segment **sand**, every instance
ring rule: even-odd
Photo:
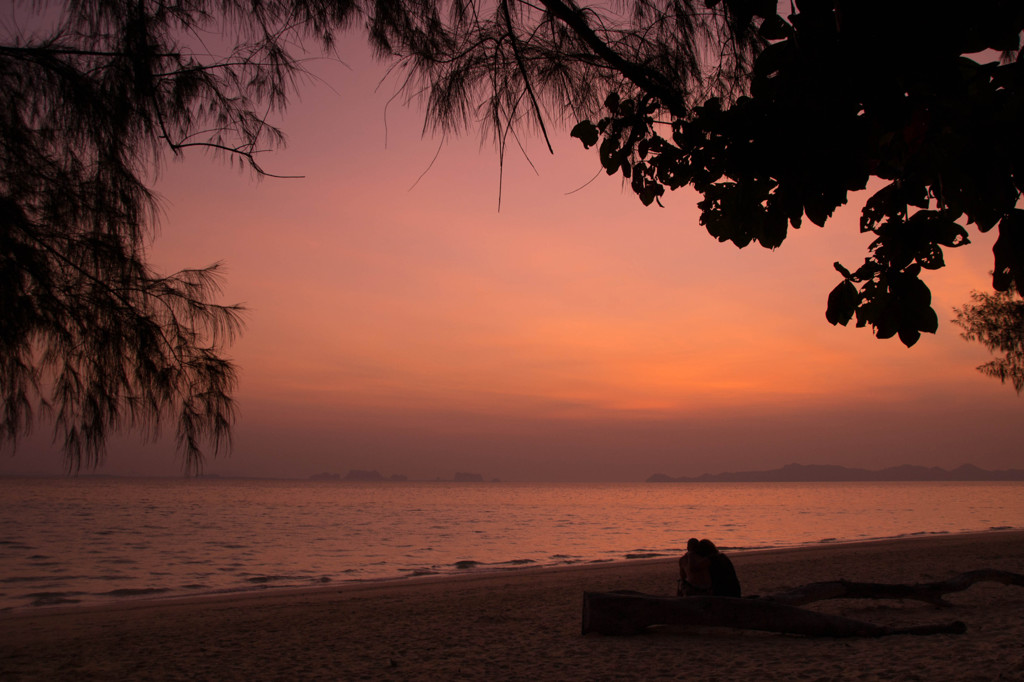
[[[967,634],[850,639],[813,638],[715,628],[669,628],[631,637],[580,635],[582,592],[628,589],[664,595],[675,592],[676,566],[673,560],[648,560],[553,569],[531,569],[503,573],[189,599],[141,601],[103,606],[32,609],[0,613],[0,680],[149,680],[172,679],[209,680],[669,680],[1024,680],[1024,588],[983,582],[948,598],[955,606],[944,609],[913,601],[836,600],[809,607],[890,626],[963,620]],[[811,582],[843,578],[858,581],[908,583],[941,580],[969,570],[991,568],[1024,573],[1024,531],[998,531],[984,534],[929,536],[865,543],[731,554],[747,594],[768,594]]]

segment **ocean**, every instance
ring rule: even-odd
[[[409,580],[422,576],[679,556],[689,537],[708,537],[725,551],[1024,527],[1024,482],[758,483],[495,483],[297,481],[237,479],[140,479],[84,477],[71,479],[0,478],[0,609],[29,608],[380,580]]]

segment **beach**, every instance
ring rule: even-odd
[[[0,680],[130,680],[145,679],[248,680],[334,679],[339,680],[744,680],[748,679],[861,680],[1024,680],[1024,588],[983,582],[947,596],[953,606],[946,609],[911,600],[837,600],[810,604],[810,609],[894,627],[963,620],[966,634],[847,639],[803,637],[723,628],[656,628],[632,638],[580,633],[583,591],[633,590],[658,595],[674,595],[677,573],[674,559],[657,559],[344,585],[167,600],[142,600],[106,605],[17,609],[0,614]],[[974,534],[928,535],[860,543],[730,553],[746,594],[775,594],[811,582],[841,579],[883,583],[932,582],[984,567],[1024,574],[1024,531],[1010,530]]]

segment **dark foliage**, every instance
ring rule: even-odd
[[[80,2],[18,4],[0,36],[0,238],[0,377],[0,443],[12,447],[31,429],[40,409],[53,417],[69,471],[99,463],[108,434],[131,427],[153,435],[167,415],[175,416],[178,444],[187,471],[198,472],[205,442],[216,451],[226,445],[233,414],[234,367],[222,352],[240,327],[239,307],[216,304],[218,265],[161,276],[147,262],[146,245],[156,225],[157,206],[148,186],[165,152],[197,147],[227,154],[261,172],[255,154],[280,142],[280,133],[265,122],[267,112],[282,107],[300,66],[288,52],[296,39],[315,39],[329,47],[335,29],[343,24],[351,9],[343,3],[212,0],[89,0]]]
[[[572,131],[587,147],[597,145],[601,163],[609,174],[621,173],[644,204],[659,201],[665,190],[691,186],[701,193],[702,223],[713,237],[743,247],[753,242],[775,249],[805,218],[822,227],[851,192],[884,183],[865,203],[860,229],[875,236],[864,264],[854,270],[835,264],[844,280],[828,295],[827,320],[834,324],[872,325],[878,338],[898,337],[908,347],[939,324],[921,272],[943,267],[943,250],[968,244],[968,223],[983,232],[998,228],[993,285],[998,292],[1024,284],[1024,212],[1017,208],[1024,185],[1024,67],[1019,36],[1024,28],[1024,5],[1014,1],[990,0],[965,6],[946,3],[817,0],[796,3],[797,11],[786,18],[752,5],[761,37],[770,43],[754,61],[747,94],[730,103],[715,96],[662,123],[666,103],[647,88],[635,88],[628,98],[613,94],[606,102],[607,115],[595,122],[583,121]]]

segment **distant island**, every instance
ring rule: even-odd
[[[727,472],[716,474],[707,473],[696,477],[672,477],[659,473],[651,475],[646,482],[658,483],[685,482],[689,483],[706,482],[846,482],[917,481],[1024,481],[1024,470],[1014,469],[989,471],[967,463],[952,470],[935,467],[904,465],[878,470],[871,470],[832,465],[814,465],[790,464],[778,469],[759,471]]]

